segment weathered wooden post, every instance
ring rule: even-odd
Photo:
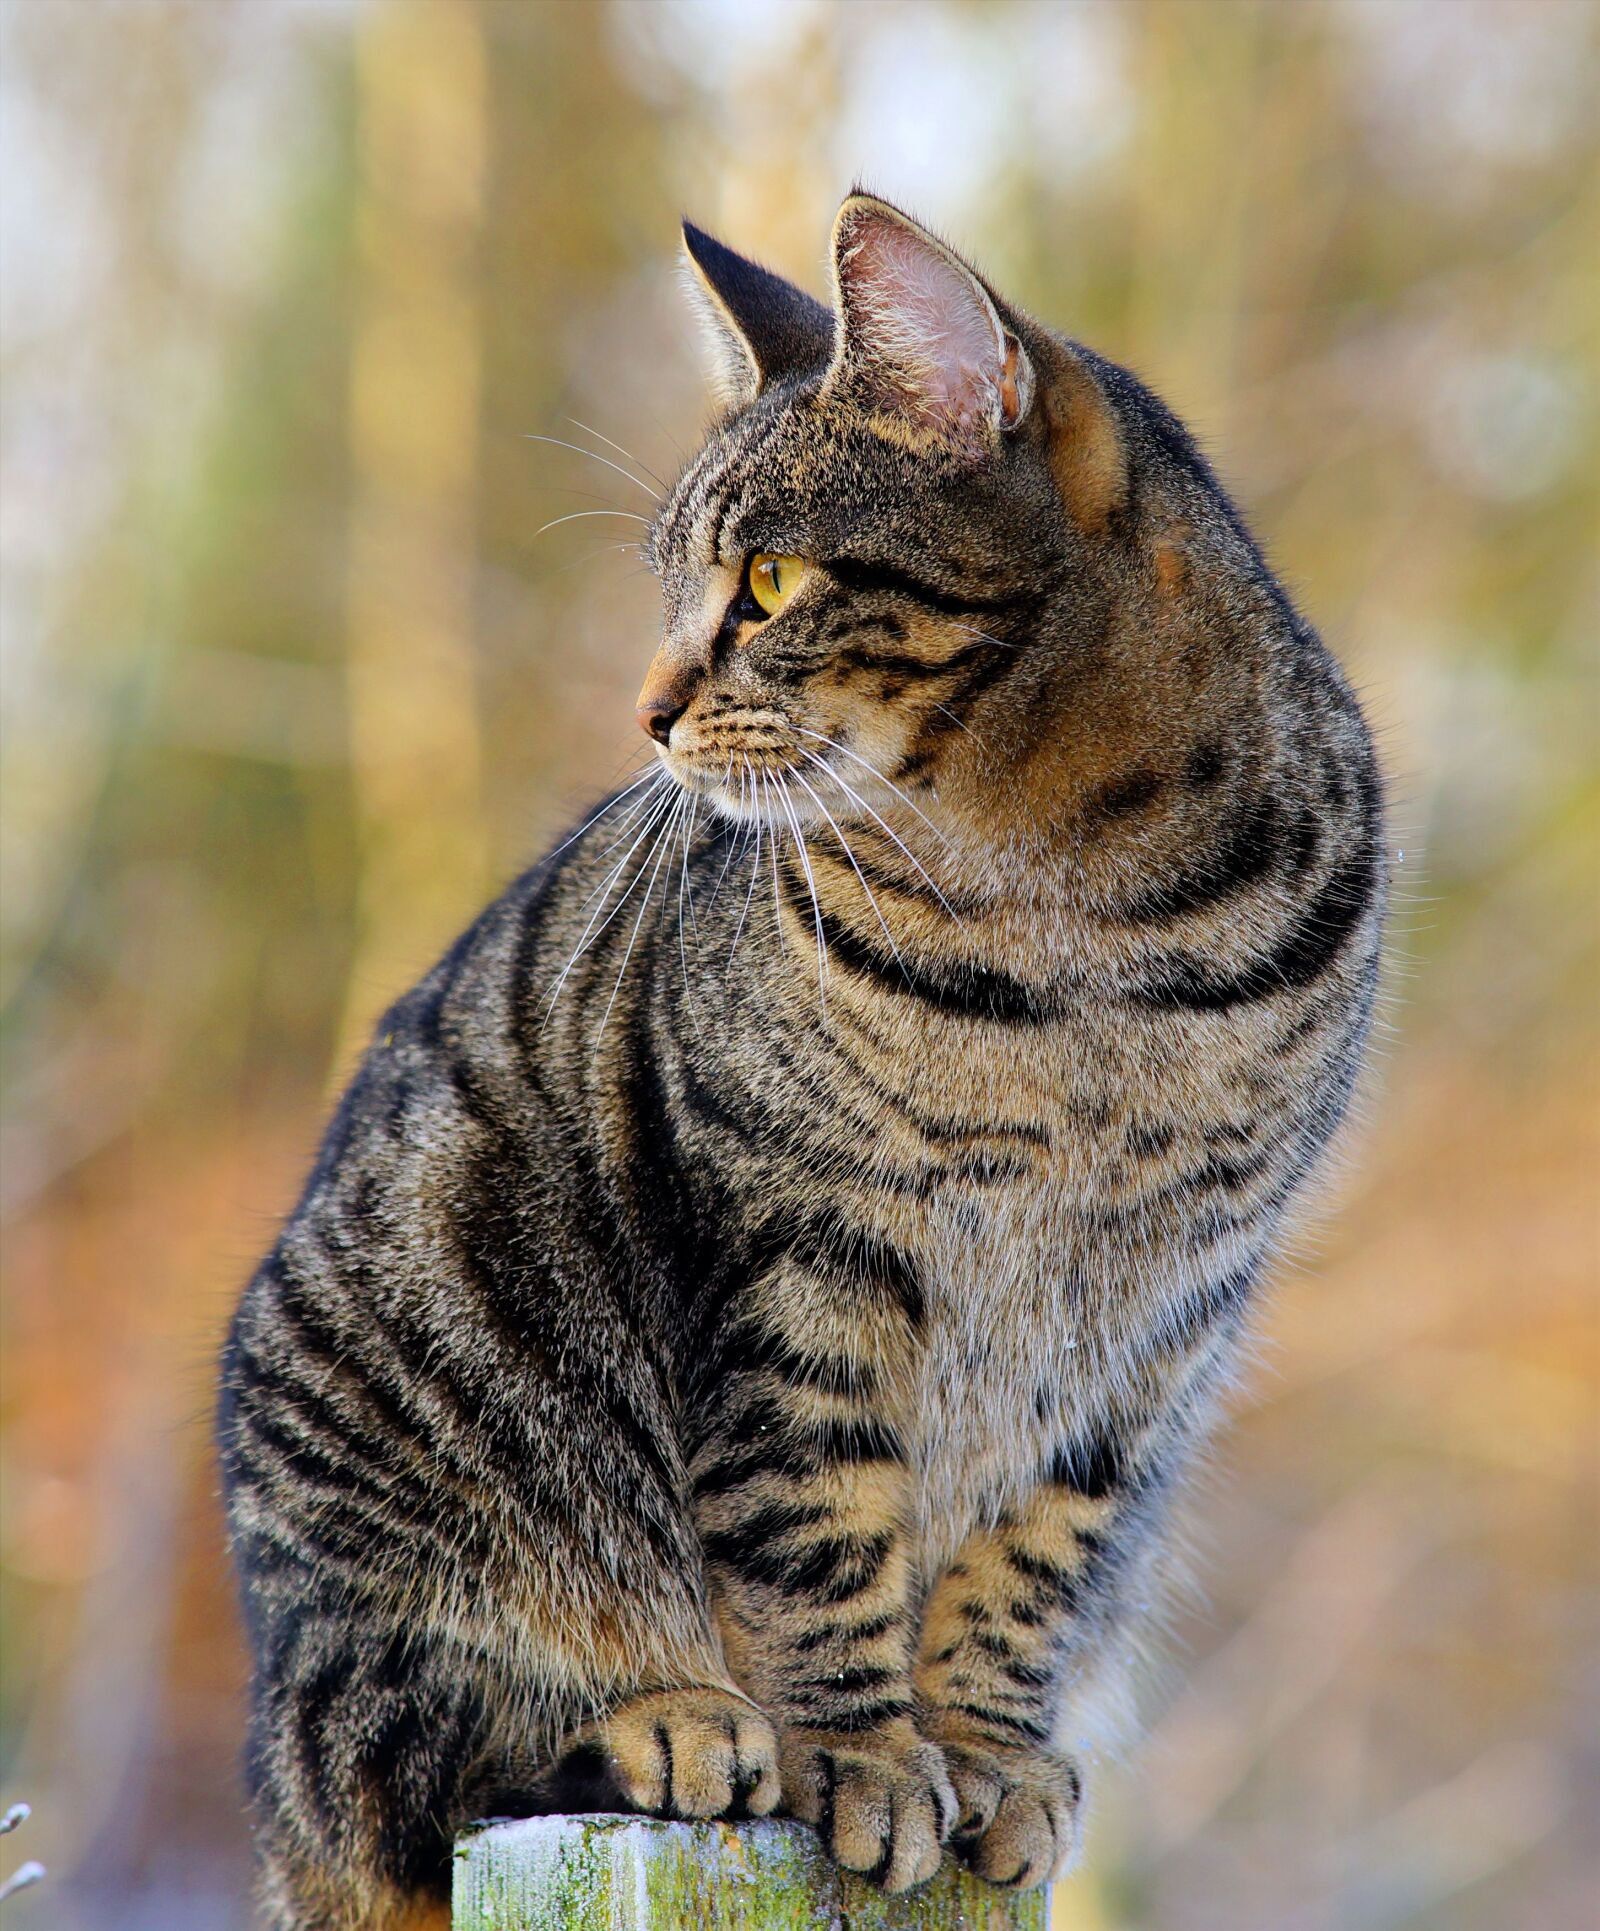
[[[465,1833],[455,1846],[454,1931],[1045,1931],[1049,1908],[1045,1891],[1009,1894],[972,1877],[948,1858],[931,1884],[911,1894],[889,1899],[835,1868],[808,1827],[792,1822],[674,1824],[631,1815],[547,1816],[485,1825]]]

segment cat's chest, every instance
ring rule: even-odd
[[[906,1419],[917,1473],[921,1541],[927,1561],[940,1566],[973,1527],[1023,1498],[1041,1466],[1081,1413],[1092,1411],[1108,1358],[1108,1338],[1075,1289],[1063,1258],[1070,1244],[1070,1203],[1059,1186],[1016,1186],[985,1199],[935,1202],[929,1210],[920,1259],[926,1298],[922,1342],[906,1393]]]

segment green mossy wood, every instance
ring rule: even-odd
[[[482,1826],[464,1835],[456,1845],[453,1920],[457,1931],[1046,1931],[1047,1893],[1007,1894],[983,1883],[946,1859],[935,1881],[912,1894],[887,1899],[831,1865],[810,1828],[795,1823],[689,1824],[605,1815],[536,1818]]]

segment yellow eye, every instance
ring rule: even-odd
[[[751,595],[768,617],[775,615],[790,601],[804,579],[808,566],[805,560],[797,556],[757,553],[750,559],[748,575]]]

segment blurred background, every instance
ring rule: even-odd
[[[942,226],[1024,305],[1140,371],[1200,433],[1301,600],[1365,692],[1393,779],[1397,905],[1389,1032],[1342,1180],[1262,1323],[1259,1355],[1193,1518],[1197,1577],[1138,1759],[1104,1774],[1087,1870],[1057,1894],[1056,1931],[1573,1931],[1594,1921],[1600,1746],[1595,1499],[1597,1354],[1596,609],[1600,10],[1580,0],[1285,0],[826,4],[821,0],[9,0],[0,11],[4,1002],[3,1797],[36,1807],[5,1848],[52,1871],[5,1910],[16,1931],[233,1931],[249,1922],[238,1782],[241,1664],[207,1437],[213,1356],[231,1298],[295,1192],[332,1093],[372,1017],[627,759],[657,603],[609,514],[651,508],[632,482],[545,435],[672,473],[702,423],[703,394],[673,266],[681,210],[821,292],[830,214],[855,175]]]

